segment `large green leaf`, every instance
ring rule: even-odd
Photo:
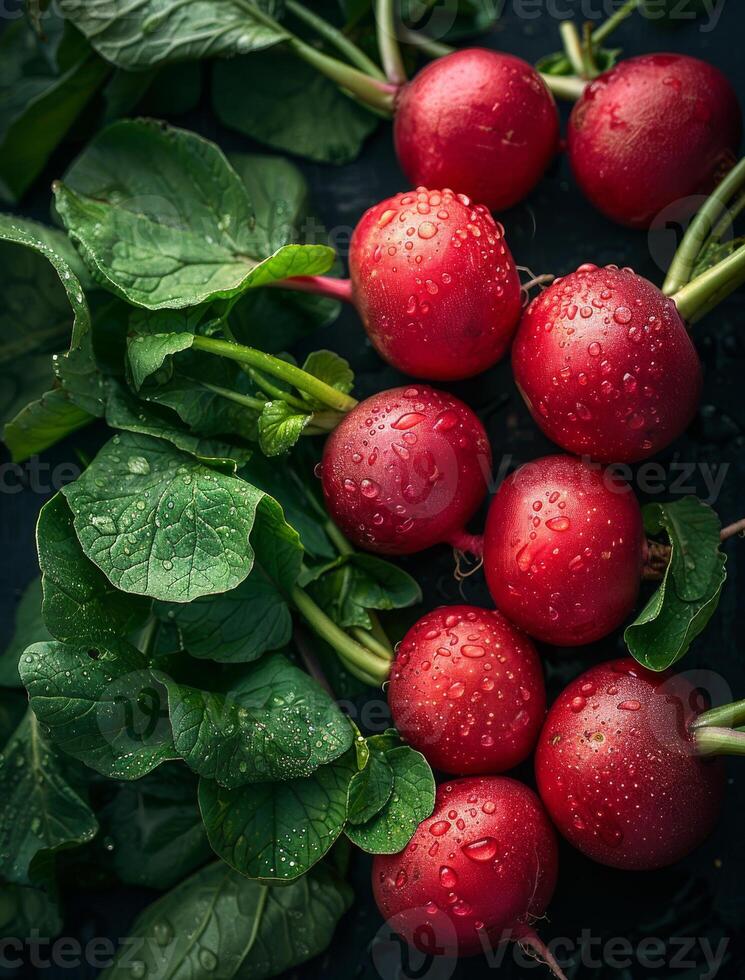
[[[167,711],[165,692],[151,674],[144,656],[127,643],[112,641],[92,647],[52,642],[36,644],[27,649],[20,661],[21,677],[29,693],[31,707],[54,743],[67,753],[105,776],[129,780],[138,779],[165,761],[175,757]]]
[[[37,527],[37,545],[42,576],[44,621],[50,633],[58,640],[74,642],[96,642],[120,638],[144,623],[150,609],[147,600],[117,590],[94,564],[85,557],[75,532],[72,513],[64,497],[58,493],[41,509]]]
[[[26,588],[17,607],[14,633],[10,643],[0,659],[0,687],[22,687],[17,665],[21,655],[27,646],[35,642],[51,639],[42,617],[42,594],[40,578],[34,578]]]
[[[216,692],[200,690],[165,678],[176,751],[197,773],[229,788],[271,780],[302,779],[342,755],[352,745],[352,729],[346,718],[324,690],[308,675],[294,666],[282,654],[272,654],[248,669],[225,690]]]
[[[392,792],[383,806],[376,809],[374,814],[367,822],[350,824],[346,828],[347,836],[358,846],[367,852],[387,854],[397,853],[405,848],[421,821],[430,816],[433,811],[435,802],[435,781],[431,770],[424,756],[410,747],[404,745],[384,751],[384,757],[393,774]],[[368,803],[377,805],[380,797],[380,788],[374,780],[368,784]],[[355,813],[359,813],[361,803],[356,799]],[[373,749],[371,753],[372,759],[377,750]]]
[[[213,103],[216,114],[225,125],[272,147],[325,163],[344,164],[356,159],[365,140],[379,124],[379,119],[342,92],[336,84],[289,52],[275,50],[215,63],[213,79]],[[251,92],[250,98],[242,97],[245,92]]]
[[[127,884],[160,889],[170,888],[206,861],[212,853],[207,840],[196,800],[197,778],[182,764],[166,763],[155,771],[135,781],[122,784],[114,797],[100,814],[102,831],[110,848],[113,866],[121,880]]]
[[[351,890],[328,869],[319,867],[297,882],[281,887],[271,887],[245,878],[221,862],[215,862],[186,880],[145,910],[133,924],[132,935],[143,938],[138,961],[148,980],[193,980],[204,977],[227,980],[268,980],[321,953],[328,945],[338,921],[351,904]],[[107,980],[132,980],[132,954],[125,946],[121,956],[102,976]]]
[[[210,300],[235,296],[250,288],[293,276],[324,273],[333,265],[334,251],[323,245],[285,245],[270,255],[262,249],[263,234],[256,235],[254,212],[245,186],[216,145],[194,134],[151,121],[119,121],[98,134],[55,190],[58,213],[87,261],[108,288],[135,305],[151,309],[192,307]]]
[[[108,442],[78,480],[62,490],[74,514],[75,529],[86,556],[101,569],[113,585],[125,591],[173,602],[188,602],[203,595],[228,591],[241,583],[251,571],[254,552],[248,540],[260,508],[271,511],[276,505],[261,492],[238,477],[210,468],[158,439],[126,432]]]
[[[34,882],[34,865],[61,848],[73,846],[92,839],[97,831],[97,822],[89,806],[69,784],[65,771],[65,764],[53,747],[47,744],[34,713],[30,709],[4,748],[0,760],[0,792],[3,800],[0,810],[0,875],[4,880],[22,884]]]
[[[52,11],[45,16],[43,38],[38,37],[25,19],[20,18],[8,25],[0,38],[0,197],[15,202],[39,175],[52,152],[64,136],[110,70],[77,32]]]
[[[321,768],[308,778],[274,783],[258,783],[236,789],[224,789],[212,780],[201,779],[199,791],[200,806],[211,845],[218,855],[241,874],[265,881],[289,881],[303,874],[323,857],[342,832],[345,823],[349,782],[355,770],[354,755],[352,750],[339,760]]]
[[[286,36],[279,26],[267,25],[260,15],[262,11],[272,13],[277,8],[276,0],[143,0],[134,4],[127,0],[60,0],[59,8],[89,39],[94,48],[108,61],[122,68],[141,70],[166,62],[245,53],[274,45]]]

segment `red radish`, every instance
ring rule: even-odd
[[[366,550],[387,554],[409,554],[445,541],[465,551],[475,547],[477,542],[462,529],[485,497],[491,464],[491,452],[484,428],[475,414],[463,402],[448,394],[422,385],[390,389],[366,399],[349,412],[327,439],[321,466],[323,489],[329,513],[349,539]]]
[[[692,210],[688,197],[709,193],[726,171],[734,164],[742,133],[742,117],[736,94],[720,70],[700,60],[677,54],[653,54],[625,60],[590,84],[574,108],[570,119],[568,145],[571,164],[579,185],[591,202],[608,217],[630,227],[647,228],[663,209],[679,201],[682,215]]]
[[[372,343],[385,360],[404,373],[432,380],[451,380],[464,378],[484,371],[503,356],[516,329],[521,307],[520,282],[515,264],[504,239],[504,231],[483,205],[472,205],[468,197],[448,190],[432,191],[420,187],[414,192],[395,195],[368,210],[357,226],[351,242],[350,265],[353,298]]]
[[[521,201],[539,181],[559,148],[559,118],[554,98],[536,70],[526,62],[509,54],[478,48],[467,48],[439,58],[422,69],[413,80],[402,87],[397,98],[394,128],[395,143],[399,162],[413,185],[450,186],[499,212]]]
[[[630,486],[610,472],[573,457],[558,455],[541,458],[519,468],[502,483],[491,505],[485,530],[483,555],[487,583],[496,605],[509,619],[534,638],[559,646],[587,645],[611,632],[631,613],[637,598],[647,549],[640,508]]]
[[[698,356],[676,304],[652,284],[628,269],[583,265],[577,272],[556,281],[530,304],[522,319],[513,348],[512,359],[515,380],[535,420],[545,434],[564,449],[603,461],[631,462],[640,460],[660,451],[682,433],[696,414],[703,380]]]
[[[400,854],[375,856],[371,880],[378,908],[392,929],[421,951],[456,956],[473,955],[511,940],[528,946],[549,963],[557,976],[564,976],[532,928],[532,923],[543,916],[553,894],[557,876],[557,846],[553,830],[538,797],[523,784],[505,777],[472,777],[452,781],[438,787],[434,814],[420,824],[411,842]]]
[[[545,690],[541,665],[532,642],[498,612],[469,606],[451,606],[438,608],[422,617],[407,633],[400,645],[391,671],[388,698],[395,727],[406,740],[425,755],[432,766],[449,773],[470,774],[503,772],[521,763],[533,749],[545,715]]]
[[[536,773],[540,795],[562,835],[591,859],[617,868],[643,870],[667,866],[685,856],[708,836],[719,815],[724,785],[724,771],[720,761],[700,758],[692,725],[696,718],[696,690],[682,675],[649,672],[629,658],[595,666],[575,680],[562,693],[548,714],[536,755]]]
[[[283,287],[323,294],[352,302],[358,310],[371,341],[382,357],[403,373],[432,380],[459,380],[486,370],[505,354],[517,326],[521,308],[520,282],[515,263],[504,238],[504,230],[483,205],[475,205],[463,194],[419,187],[414,191],[398,194],[375,205],[364,214],[352,236],[350,256],[350,280],[337,280],[326,277],[296,277],[277,284]]]

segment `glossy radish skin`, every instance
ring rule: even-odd
[[[407,741],[424,754],[433,767],[454,774],[500,773],[520,764],[532,751],[545,716],[545,688],[540,660],[530,639],[496,611],[469,606],[447,606],[426,614],[409,630],[399,646],[389,679],[388,698],[395,727]]]
[[[719,815],[724,785],[724,770],[720,760],[697,757],[688,727],[696,716],[696,690],[683,676],[648,671],[630,658],[597,665],[570,684],[552,706],[541,734],[536,757],[536,773],[540,795],[561,833],[582,852],[599,863],[630,870],[646,870],[666,866],[684,857],[708,836]]]
[[[626,269],[585,265],[574,273],[556,281],[530,304],[520,323],[512,353],[514,378],[537,424],[548,437],[568,451],[606,462],[632,462],[642,460],[666,447],[686,429],[697,411],[703,383],[699,357],[673,301],[647,280]]]
[[[559,646],[585,645],[607,635],[629,616],[637,599],[646,548],[640,507],[629,485],[603,469],[573,457],[558,455],[541,458],[519,468],[502,483],[491,505],[484,538],[484,566],[488,585],[496,605],[509,619],[534,638]]]
[[[409,554],[448,540],[458,547],[464,526],[484,499],[491,466],[491,453],[484,428],[469,407],[454,397],[421,384],[387,390],[368,398],[349,413],[327,439],[321,467],[324,496],[330,515],[349,539],[365,550],[387,554]]]
[[[479,48],[468,48],[437,59],[420,71],[401,91],[394,123],[395,146],[400,164],[413,185],[449,186],[498,212],[521,201],[539,181],[558,149],[559,117],[553,97],[533,66],[511,55]]]
[[[530,923],[543,915],[554,891],[557,874],[557,849],[554,831],[536,794],[522,784],[505,777],[474,777],[450,781],[438,788],[434,814],[420,824],[410,844],[399,854],[374,857],[372,879],[376,903],[392,929],[422,951],[430,952],[435,948],[447,955],[471,956],[508,939],[504,934],[511,931],[513,941],[531,933]]]
[[[397,195],[369,209],[358,225],[351,241],[350,264],[353,298],[373,344],[384,359],[404,373],[430,380],[452,380],[468,377],[486,370],[502,357],[512,339],[521,311],[520,281],[515,264],[504,238],[504,231],[483,205],[472,205],[468,197],[448,190],[432,191],[420,187],[415,191]]]
[[[568,148],[572,169],[583,192],[598,209],[613,220],[635,228],[648,228],[663,209],[680,201],[682,215],[696,209],[685,199],[693,195],[708,195],[725,172],[735,163],[742,132],[742,115],[735,92],[726,78],[716,67],[694,58],[676,54],[653,54],[625,60],[590,84],[572,111],[569,128]]]

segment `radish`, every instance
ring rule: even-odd
[[[630,486],[610,472],[570,456],[558,455],[541,458],[519,468],[502,483],[490,507],[484,537],[483,558],[488,587],[497,607],[514,623],[534,638],[559,646],[584,645],[607,635],[627,618],[636,603],[647,549],[640,508]]]
[[[724,773],[721,761],[703,757],[711,753],[742,752],[743,733],[720,727],[723,720],[742,724],[745,703],[700,714],[696,707],[698,691],[683,675],[653,673],[629,658],[596,665],[567,686],[548,713],[536,754],[536,774],[540,796],[561,833],[584,854],[598,862],[622,869],[644,870],[662,867],[681,859],[705,839],[719,816],[724,786]]]
[[[420,824],[408,847],[399,854],[375,856],[371,880],[378,908],[392,929],[423,952],[457,956],[470,956],[510,941],[520,942],[547,962],[556,976],[564,976],[531,925],[544,915],[556,885],[558,857],[555,835],[539,799],[529,788],[507,777],[472,777],[452,781],[438,787],[434,814]]]
[[[399,646],[389,679],[388,698],[395,727],[408,742],[423,753],[433,767],[452,774],[498,773],[521,763],[533,749],[545,715],[545,690],[541,665],[532,642],[496,611],[467,606],[447,606],[426,614],[409,630]]]
[[[503,356],[515,333],[521,310],[521,289],[517,269],[504,237],[504,231],[483,205],[473,205],[468,197],[448,190],[428,190],[421,186],[415,191],[398,194],[370,208],[359,222],[351,239],[349,280],[337,280],[322,276],[293,278],[278,285],[347,300],[356,306],[372,344],[385,360],[403,373],[431,380],[459,380],[486,370]]]
[[[465,552],[478,546],[478,540],[462,530],[485,497],[491,464],[491,453],[485,431],[477,416],[459,399],[426,386],[393,388],[368,398],[351,410],[327,439],[320,469],[324,495],[330,515],[349,539],[366,550],[387,554],[407,554],[419,551],[444,541]]]
[[[412,184],[450,185],[498,212],[514,205],[527,196],[543,175],[559,148],[559,118],[554,98],[538,72],[526,62],[509,54],[478,48],[455,51],[430,63],[410,82],[402,85],[397,97],[394,130],[396,151],[402,168]]]
[[[718,69],[698,59],[676,54],[652,54],[625,60],[590,83],[573,109],[569,123],[568,148],[571,165],[579,186],[594,206],[613,220],[635,228],[647,228],[665,208],[679,203],[680,217],[690,212],[690,196],[710,193],[717,182],[735,163],[742,133],[742,115],[734,88]]]
[[[687,329],[745,282],[745,245],[733,250],[721,244],[735,217],[745,181],[745,163],[743,159],[712,194],[690,226],[674,258],[662,291],[631,270],[585,264],[572,274],[557,280],[531,303],[523,315],[513,346],[512,359],[515,381],[540,429],[563,448],[605,462],[636,462],[662,450],[685,430],[697,411],[702,385],[701,367]]]
[[[521,321],[511,355],[515,381],[536,423],[551,440],[570,452],[589,455],[601,461],[633,462],[659,452],[686,429],[697,410],[703,385],[699,358],[675,303],[650,282],[627,269],[584,265],[576,272],[558,280],[531,303]]]

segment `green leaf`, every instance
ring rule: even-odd
[[[726,577],[726,558],[720,550],[720,522],[715,512],[695,497],[687,497],[675,502],[647,505],[643,511],[645,529],[649,535],[667,531],[671,550],[668,564],[661,584],[635,621],[625,631],[624,638],[632,655],[650,669],[660,671],[668,668],[685,654],[693,641],[703,630],[716,609]]]
[[[230,663],[253,661],[267,651],[279,649],[289,642],[292,632],[292,617],[284,594],[297,582],[302,560],[302,549],[297,534],[286,522],[279,508],[265,509],[252,537],[255,554],[254,564],[251,573],[237,588],[223,594],[201,598],[187,604],[155,603],[154,613],[163,621],[178,627],[182,647],[195,657]]]
[[[59,748],[105,776],[130,780],[139,778],[175,755],[167,715],[165,693],[149,671],[145,657],[128,643],[112,641],[92,647],[52,642],[36,644],[27,649],[20,661],[21,677],[29,693],[31,707],[45,730]]]
[[[94,564],[85,557],[75,532],[72,513],[64,496],[58,493],[41,509],[37,529],[37,540],[43,587],[43,619],[50,633],[58,640],[74,642],[95,642],[121,638],[144,623],[149,611],[149,604],[146,600],[118,591]],[[38,635],[35,640],[45,639]]]
[[[213,86],[213,104],[216,115],[225,125],[272,147],[323,163],[346,164],[357,157],[365,140],[378,127],[379,119],[342,92],[337,85],[289,52],[274,50],[238,59],[219,61],[214,65]]]
[[[98,830],[95,816],[87,804],[69,784],[62,761],[52,746],[48,745],[33,712],[29,710],[16,731],[5,746],[0,761],[0,791],[4,803],[0,811],[0,875],[4,880],[22,884],[33,883],[36,865],[61,848],[76,845],[92,839]]]
[[[339,758],[352,744],[352,730],[346,718],[327,694],[307,674],[295,667],[282,654],[272,654],[243,672],[225,691],[203,691],[165,678],[176,750],[195,772],[228,788],[272,780],[305,779],[320,767]]]
[[[212,853],[208,843],[196,801],[197,780],[185,766],[173,763],[167,763],[142,778],[120,786],[115,796],[100,813],[102,831],[112,846],[111,851],[114,869],[121,880],[127,884],[143,887],[163,889],[170,888],[206,861]]]
[[[6,423],[3,433],[3,438],[15,462],[22,461],[45,450],[93,421],[94,416],[71,401],[68,393],[59,387],[42,393],[40,398],[30,402]]]
[[[408,607],[422,601],[421,591],[416,581],[402,569],[383,559],[370,555],[356,553],[344,558],[339,567],[333,567],[310,585],[309,590],[316,602],[341,626],[370,629],[372,625],[368,611],[372,609],[379,610],[388,610]]]
[[[301,171],[290,161],[278,156],[265,156],[234,153],[228,155],[229,162],[243,182],[254,211],[257,240],[265,252],[270,253],[294,241],[303,240],[301,225],[306,218],[308,207],[308,188]]]
[[[25,19],[19,19],[8,25],[0,40],[0,196],[15,203],[39,175],[53,152],[109,72],[109,67],[95,55],[88,44],[53,11],[44,17],[44,37],[38,37]]]
[[[252,454],[250,449],[193,434],[184,428],[176,415],[149,402],[138,400],[113,379],[107,379],[106,423],[113,428],[164,439],[183,451],[201,459],[229,459],[237,465],[245,464]]]
[[[254,553],[248,539],[261,503],[271,508],[271,499],[241,479],[210,468],[159,440],[127,432],[111,439],[77,481],[63,488],[64,494],[74,515],[75,530],[86,556],[98,566],[117,589],[167,601],[188,602],[203,595],[228,591],[241,583],[251,571]]]
[[[100,55],[120,68],[140,70],[168,62],[202,59],[222,55],[243,54],[269,47],[283,40],[286,35],[280,27],[267,26],[259,15],[262,10],[270,14],[275,10],[274,0],[190,0],[187,4],[176,0],[142,0],[134,5],[125,0],[60,0],[59,7],[62,14],[87,36]]]
[[[303,366],[303,370],[324,381],[332,387],[344,393],[350,393],[354,384],[354,374],[347,361],[330,350],[319,350],[313,352],[307,357]],[[304,400],[314,408],[323,408],[322,404],[310,396],[303,394]]]
[[[394,772],[386,757],[385,752],[373,751],[369,753],[365,767],[353,776],[349,789],[348,808],[348,820],[350,824],[365,824],[381,811],[391,798],[394,786]]]
[[[59,934],[62,928],[62,921],[55,897],[41,888],[8,884],[4,884],[0,894],[0,934],[4,937],[30,937],[35,929],[37,935],[53,937]]]
[[[41,582],[39,578],[34,578],[25,590],[17,607],[14,633],[10,643],[0,659],[0,687],[22,687],[18,670],[18,663],[21,655],[27,646],[35,642],[51,639],[41,614],[42,602]]]
[[[312,418],[311,414],[300,413],[295,409],[282,400],[274,400],[266,403],[258,422],[259,440],[260,448],[265,455],[271,457],[286,453],[296,444],[302,433]]]
[[[350,823],[346,829],[347,836],[360,848],[371,853],[384,854],[398,853],[407,845],[419,824],[433,813],[435,801],[435,784],[431,769],[423,755],[404,745],[385,751],[385,759],[393,773],[393,789],[388,801],[365,823]],[[371,760],[375,753],[371,752]]]
[[[321,245],[286,245],[269,255],[261,249],[262,234],[256,235],[253,209],[244,185],[217,145],[189,132],[146,120],[117,122],[98,134],[67,174],[66,182],[55,185],[56,207],[69,233],[105,286],[134,305],[152,309],[193,307],[213,299],[235,297],[247,289],[297,275],[320,274],[329,270],[334,260],[333,250]]]
[[[723,242],[715,241],[707,244],[698,256],[694,265],[690,281],[694,280],[734,253],[739,248],[745,245],[745,236],[740,236]]]
[[[263,980],[280,975],[322,952],[329,944],[338,921],[352,903],[352,891],[327,868],[320,866],[299,881],[280,887],[270,887],[243,877],[220,861],[204,868],[147,908],[132,925],[132,934],[144,940],[137,954],[149,980],[191,980],[208,975],[217,979]],[[125,945],[119,958],[102,976],[103,980],[132,980],[132,950]]]
[[[348,786],[355,769],[354,756],[352,751],[335,762],[320,768],[309,778],[273,783],[258,783],[236,789],[221,788],[216,782],[201,779],[199,791],[200,807],[212,849],[229,865],[248,877],[266,881],[290,881],[306,872],[323,857],[340,835],[345,824]]]
[[[166,359],[181,351],[188,349],[192,346],[193,335],[186,333],[164,333],[166,334],[135,335],[128,339],[128,352],[129,362],[132,372],[132,379],[136,388],[140,388],[145,380],[161,368]]]
[[[726,578],[726,556],[720,553],[717,557],[717,567],[701,597],[695,600],[687,601],[679,597],[670,567],[666,572],[663,582],[634,622],[625,629],[624,638],[629,650],[636,660],[649,669],[659,671],[665,670],[683,657],[696,637],[703,631],[716,610]]]

